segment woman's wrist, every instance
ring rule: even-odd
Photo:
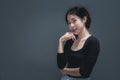
[[[64,52],[63,49],[64,44],[61,39],[59,39],[58,48],[58,53],[61,54]]]
[[[69,74],[67,72],[67,68],[64,68],[63,71],[65,75]]]
[[[59,40],[59,43],[63,43],[64,41],[61,37]]]

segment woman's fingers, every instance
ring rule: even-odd
[[[73,41],[77,39],[76,38],[74,34],[71,34],[71,38]]]
[[[67,40],[68,40],[72,39],[74,41],[76,38],[74,34],[70,32],[67,32],[66,35],[65,35]]]
[[[76,38],[74,34],[70,32],[66,32],[61,38],[62,41],[66,41],[72,39],[73,41],[77,39]]]

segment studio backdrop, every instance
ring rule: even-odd
[[[91,75],[92,80],[120,80],[119,74],[120,72],[120,58],[119,60],[120,52],[119,46],[120,44],[120,36],[119,38],[120,30],[120,26],[119,28],[120,19],[119,21],[120,15],[119,5],[120,1],[118,0],[0,0],[0,80],[60,80],[61,75],[58,68],[57,67],[56,58],[58,41],[59,37],[65,33],[68,29],[67,25],[65,22],[65,14],[68,9],[76,5],[82,5],[86,7],[89,11],[92,18],[92,22],[90,31],[98,38],[100,42],[101,50],[96,64]]]

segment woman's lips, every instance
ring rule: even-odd
[[[75,30],[72,30],[73,34],[77,34],[77,29],[73,29]]]

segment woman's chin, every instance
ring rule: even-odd
[[[79,34],[75,32],[74,34],[77,35]]]

